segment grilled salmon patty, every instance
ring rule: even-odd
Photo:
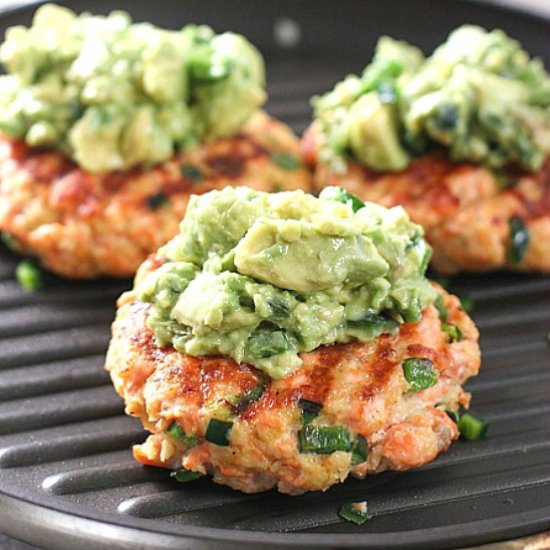
[[[550,160],[539,172],[509,174],[506,188],[489,169],[479,165],[464,163],[453,163],[442,151],[415,159],[404,171],[393,173],[377,173],[357,163],[349,163],[343,173],[337,173],[316,157],[318,134],[313,125],[304,136],[303,153],[307,162],[314,167],[314,187],[318,191],[329,185],[340,186],[364,200],[375,202],[388,207],[403,205],[413,221],[424,226],[426,238],[433,247],[432,267],[441,274],[452,274],[462,271],[490,271],[504,268],[525,271],[550,272]],[[519,225],[528,239],[518,253],[514,252],[514,230]]]
[[[425,308],[420,323],[403,324],[395,336],[386,334],[366,343],[357,342],[325,346],[301,355],[304,365],[284,379],[273,380],[255,368],[223,357],[195,357],[178,352],[171,347],[158,348],[147,320],[150,305],[140,301],[133,290],[119,298],[117,318],[112,327],[112,338],[106,362],[116,389],[125,400],[127,413],[140,419],[151,434],[144,444],[134,447],[134,457],[144,464],[211,475],[215,482],[249,493],[267,490],[273,487],[290,494],[326,489],[352,475],[359,477],[387,470],[404,470],[418,467],[435,459],[458,435],[457,426],[444,411],[469,405],[469,395],[461,388],[465,381],[477,373],[480,363],[477,329],[456,298],[438,287],[446,311],[446,323],[458,327],[462,338],[456,341],[443,331],[439,311],[433,305]],[[305,430],[328,426],[347,432],[351,442],[363,437],[368,445],[368,457],[357,463],[353,452],[340,450],[318,454],[302,449],[299,441]],[[422,391],[412,391],[404,375],[403,362],[408,358],[430,359],[440,376],[436,384]],[[230,422],[226,440],[209,436],[212,418]],[[162,265],[163,259],[155,258],[145,263],[138,273],[137,281]],[[318,410],[308,429],[304,426],[304,404]],[[248,396],[256,398],[235,400],[235,396]]]
[[[82,170],[61,153],[27,148],[23,143],[0,137],[0,229],[8,234],[11,246],[21,253],[35,255],[46,268],[69,278],[89,278],[101,275],[118,276],[131,276],[148,256],[176,234],[190,196],[231,185],[245,185],[259,190],[310,189],[310,172],[299,161],[299,141],[287,126],[261,112],[256,112],[238,135],[208,143],[148,169],[93,174]]]

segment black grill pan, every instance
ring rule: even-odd
[[[456,442],[448,453],[418,471],[380,474],[365,481],[351,480],[322,494],[289,497],[272,492],[247,497],[204,479],[184,486],[171,481],[163,471],[142,467],[133,461],[128,447],[145,436],[138,422],[122,415],[123,407],[102,368],[115,299],[131,281],[65,282],[50,276],[44,289],[34,294],[23,294],[12,278],[17,259],[2,248],[0,258],[0,531],[42,547],[55,549],[112,548],[263,548],[288,546],[318,548],[452,548],[525,535],[550,528],[550,344],[550,277],[505,274],[464,277],[451,281],[451,290],[469,295],[475,301],[474,317],[481,331],[484,363],[480,376],[467,385],[474,395],[473,407],[491,422],[488,438],[475,442]],[[550,20],[477,2],[430,0],[355,0],[337,1],[197,0],[152,2],[144,0],[74,1],[67,5],[100,13],[116,8],[128,9],[136,18],[175,28],[187,22],[207,22],[219,30],[233,29],[244,33],[264,51],[268,62],[270,99],[267,109],[301,133],[311,116],[307,98],[328,88],[350,71],[359,71],[368,60],[377,37],[383,33],[410,40],[428,50],[445,38],[452,28],[467,21],[504,29],[550,63]],[[340,521],[335,514],[341,502],[366,499],[376,518],[361,527]],[[0,28],[30,21],[34,6],[0,14]]]

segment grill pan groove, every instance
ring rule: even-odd
[[[134,547],[161,548],[187,547],[208,548],[219,542],[234,548],[302,547],[445,548],[497,540],[550,528],[550,345],[550,277],[504,274],[461,277],[451,281],[451,289],[475,300],[473,315],[482,332],[484,363],[481,375],[467,386],[473,393],[473,408],[491,422],[487,440],[456,443],[448,453],[418,471],[381,474],[365,481],[351,480],[322,494],[310,494],[293,498],[271,492],[248,497],[202,479],[191,485],[177,485],[164,472],[133,463],[128,447],[145,437],[139,421],[122,416],[122,403],[115,395],[102,368],[116,296],[131,285],[130,281],[65,282],[47,275],[45,288],[31,295],[21,291],[12,276],[18,259],[5,250],[0,250],[0,530],[50,548]],[[259,3],[187,0],[183,9],[176,0],[165,0],[161,10],[144,0],[118,1],[115,6],[131,10],[139,18],[174,27],[189,21],[210,22],[220,30],[231,28],[244,33],[260,46],[268,58],[269,111],[302,132],[312,114],[307,97],[327,89],[348,72],[361,70],[378,35],[386,33],[409,39],[429,50],[458,24],[471,20],[489,27],[501,26],[522,40],[527,48],[550,61],[549,22],[523,14],[462,1],[410,0],[349,0],[343,8],[341,3],[285,0]],[[302,28],[303,41],[295,50],[283,51],[270,39],[273,22],[282,15],[294,18]],[[335,512],[341,503],[366,498],[376,517],[361,528],[339,520]],[[30,20],[31,8],[0,14],[0,28]],[[92,7],[97,13],[111,10],[116,2],[99,0]],[[340,17],[348,35],[346,41],[329,25]],[[66,2],[80,11],[89,6],[84,0]]]

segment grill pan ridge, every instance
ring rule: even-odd
[[[481,374],[466,386],[473,394],[473,408],[491,422],[486,440],[455,443],[447,454],[417,471],[381,474],[362,481],[352,479],[326,492],[293,497],[273,493],[245,495],[203,480],[180,486],[163,471],[135,464],[128,449],[145,435],[138,421],[123,416],[123,403],[115,394],[102,367],[116,298],[132,281],[67,282],[47,275],[45,288],[33,294],[22,293],[12,276],[18,259],[3,248],[0,254],[0,531],[46,548],[211,548],[216,546],[260,548],[301,547],[450,548],[519,536],[550,528],[550,344],[550,277],[508,274],[465,276],[451,280],[451,291],[471,296],[475,304],[473,316],[480,330],[484,360]],[[367,61],[377,36],[385,33],[413,41],[429,51],[454,27],[467,21],[504,29],[550,65],[550,20],[474,2],[426,0],[350,0],[346,2],[282,1],[209,0],[165,1],[158,8],[145,0],[94,1],[77,0],[64,3],[79,11],[90,9],[100,14],[115,8],[127,9],[137,18],[173,28],[192,21],[210,23],[218,30],[232,29],[246,34],[267,55],[269,111],[301,133],[310,119],[309,96],[326,90],[350,71],[359,71]],[[339,520],[335,512],[342,502],[366,499],[375,519],[360,527]],[[301,42],[287,50],[273,39],[273,26],[288,24],[288,17],[301,32]],[[29,23],[33,6],[0,13],[0,30],[16,23]]]

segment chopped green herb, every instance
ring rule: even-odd
[[[450,417],[453,422],[458,425],[458,424],[460,420],[460,414],[458,411],[454,411],[449,409],[446,409],[445,411],[448,416]]]
[[[176,422],[174,422],[169,426],[168,431],[169,435],[189,446],[193,446],[197,444],[199,440],[196,436],[188,436],[185,432],[182,426]]]
[[[408,358],[403,362],[402,366],[405,378],[409,383],[411,391],[417,391],[426,389],[436,384],[439,378],[439,374],[432,361],[426,358]]]
[[[351,203],[351,206],[354,212],[356,212],[365,206],[364,202],[354,195],[351,194],[342,188],[334,186],[324,188],[320,196],[321,199],[331,200],[339,202],[346,204]]]
[[[488,422],[487,422],[479,416],[471,412],[467,412],[461,416],[458,425],[461,436],[468,440],[477,440],[484,437],[488,428]]]
[[[184,163],[181,167],[181,173],[184,178],[189,180],[194,183],[198,183],[204,179],[204,175],[198,168],[193,165],[189,163]]]
[[[301,453],[330,454],[337,451],[344,451],[349,452],[352,447],[350,435],[347,429],[341,426],[315,426],[308,424],[298,431],[299,448]]]
[[[20,244],[17,238],[12,235],[11,234],[6,232],[2,232],[1,234],[0,232],[1,238],[2,240],[7,247],[11,249],[16,249],[20,247]]]
[[[461,341],[463,338],[463,334],[459,327],[455,325],[449,325],[451,324],[442,323],[441,330],[448,335],[451,343],[454,342]]]
[[[285,319],[289,317],[291,312],[291,308],[281,300],[274,297],[268,297],[266,301],[270,308],[272,316],[278,319]]]
[[[439,313],[440,319],[442,322],[446,322],[448,314],[448,312],[447,308],[444,303],[444,299],[442,294],[438,294],[435,300],[433,306],[437,309]]]
[[[436,128],[440,130],[451,130],[455,129],[459,121],[459,111],[456,105],[449,103],[443,103],[435,110],[434,114],[434,118],[433,122]]]
[[[515,265],[520,263],[524,257],[530,244],[530,234],[522,219],[518,217],[514,217],[509,220],[509,226],[510,234],[508,248],[508,258],[510,262]]]
[[[372,339],[382,334],[388,333],[391,334],[396,334],[400,326],[399,322],[387,315],[375,313],[366,314],[362,319],[347,322],[348,332],[353,336],[364,339]]]
[[[27,292],[33,292],[40,288],[43,284],[43,278],[42,273],[38,266],[31,260],[25,259],[18,264],[15,273],[16,278],[21,288]]]
[[[309,424],[318,416],[322,409],[322,405],[318,403],[304,399],[299,399],[298,404],[302,412],[302,422],[304,425]]]
[[[229,398],[228,401],[233,405],[237,406],[247,404],[257,400],[261,397],[265,390],[265,385],[259,383],[259,385],[239,396],[234,396]]]
[[[223,80],[229,76],[230,64],[227,59],[222,59],[216,60],[209,54],[207,49],[191,50],[188,60],[188,65],[191,77],[195,82],[206,84],[211,84]]]
[[[369,450],[368,447],[368,443],[365,437],[358,435],[353,445],[352,452],[352,465],[357,465],[363,463],[367,460]]]
[[[421,315],[421,308],[419,308],[419,299],[415,297],[413,300],[413,304],[407,309],[399,311],[405,323],[415,323],[419,322]]]
[[[339,511],[338,514],[341,518],[349,522],[353,523],[357,525],[361,525],[367,521],[372,519],[373,515],[368,513],[367,503],[363,501],[364,502],[347,503],[342,506]]]
[[[458,296],[462,309],[468,313],[472,312],[474,308],[474,301],[471,297],[467,295],[462,295],[464,296]]]
[[[156,210],[169,203],[170,199],[165,193],[161,191],[148,197],[147,200],[148,205],[152,210]]]
[[[279,183],[274,183],[271,190],[272,193],[276,193],[280,192],[284,190],[283,186]]]
[[[230,432],[233,426],[232,422],[225,421],[217,419],[211,419],[208,424],[205,436],[206,440],[214,444],[221,446],[229,446],[229,440]]]
[[[284,352],[291,348],[291,344],[286,331],[282,330],[273,331],[260,329],[254,332],[251,336],[248,342],[248,350],[251,356],[255,358],[264,358],[279,354]]]
[[[301,161],[295,156],[291,154],[283,152],[275,152],[271,154],[271,158],[278,166],[284,170],[288,171],[292,171],[296,170],[302,166]]]
[[[184,483],[192,481],[197,479],[201,477],[199,473],[182,468],[179,470],[171,472],[170,477],[174,478],[179,482]]]
[[[504,190],[512,187],[516,184],[516,179],[514,178],[508,173],[500,169],[492,169],[492,173],[497,183],[497,185],[500,190]]]

